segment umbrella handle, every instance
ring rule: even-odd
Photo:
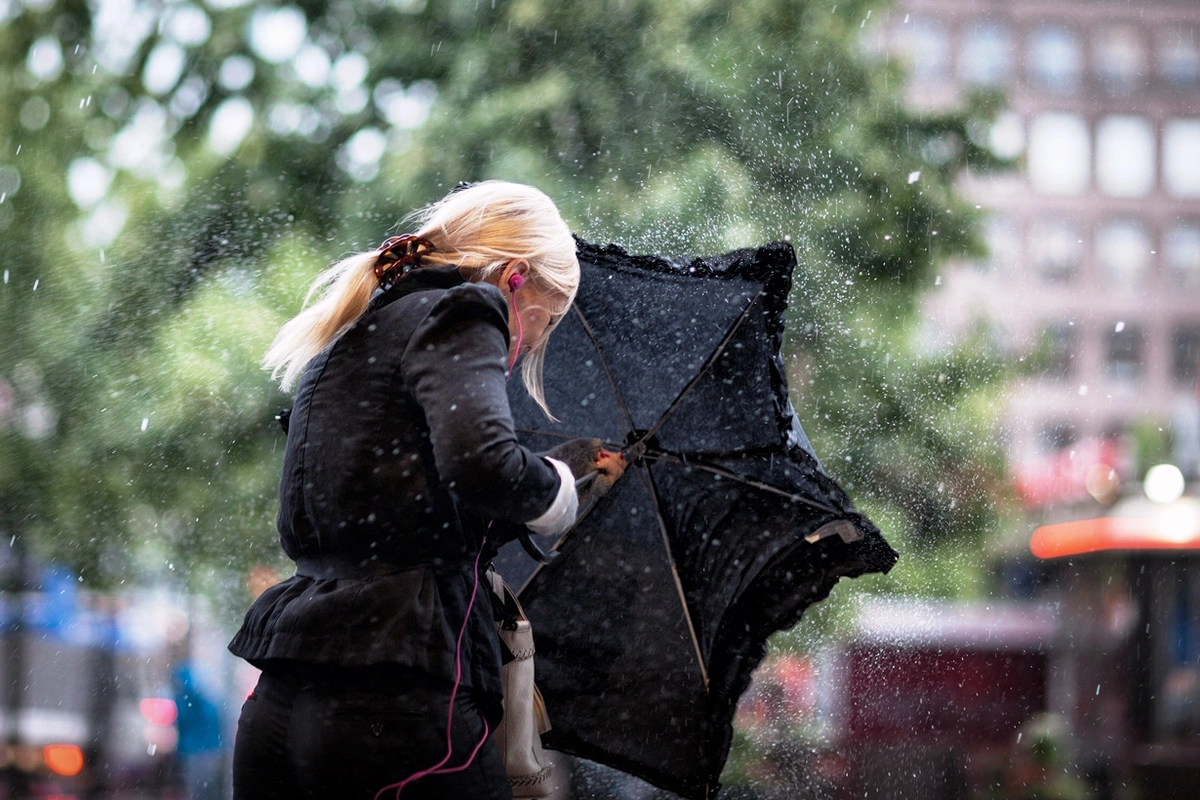
[[[520,543],[525,552],[532,558],[542,564],[548,564],[560,555],[558,551],[545,551],[533,539],[529,530],[523,530],[518,537]],[[593,482],[599,473],[595,471],[586,474],[575,480],[575,487],[577,491],[584,489]]]
[[[522,547],[529,556],[535,560],[543,564],[548,564],[558,557],[559,553],[555,551],[547,552],[543,550],[533,539],[529,530],[523,530],[519,536],[519,540]]]

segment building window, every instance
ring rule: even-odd
[[[1026,143],[1024,122],[1019,115],[1011,111],[1006,111],[999,114],[989,132],[988,139],[988,146],[992,153],[999,158],[1006,159],[1014,159],[1024,151]]]
[[[1056,453],[1072,446],[1078,441],[1079,437],[1078,429],[1074,423],[1067,421],[1045,422],[1041,427],[1038,438],[1040,447],[1043,453]]]
[[[1174,331],[1172,339],[1172,377],[1176,383],[1186,385],[1194,384],[1200,372],[1200,325],[1179,325]]]
[[[1093,44],[1093,68],[1101,88],[1112,94],[1127,95],[1144,84],[1147,71],[1146,64],[1147,59],[1144,42],[1136,29],[1128,25],[1116,25],[1103,28],[1097,32]]]
[[[910,65],[911,73],[914,82],[928,84],[945,80],[949,70],[950,56],[949,37],[943,24],[927,20],[914,20],[902,28],[901,45]]]
[[[970,29],[965,35],[959,59],[959,75],[965,82],[976,85],[991,86],[1003,84],[1010,77],[1013,46],[1011,33],[1006,25],[992,22],[981,22]]]
[[[1139,326],[1118,322],[1109,331],[1106,351],[1105,370],[1106,377],[1116,381],[1133,382],[1140,378],[1142,371],[1143,334]]]
[[[1163,182],[1168,191],[1176,197],[1200,197],[1200,119],[1176,119],[1165,123],[1163,133]]]
[[[1043,377],[1054,379],[1070,378],[1073,373],[1076,355],[1078,348],[1077,329],[1068,323],[1061,322],[1047,325],[1042,331],[1040,345],[1040,365]]]
[[[1067,282],[1077,275],[1083,256],[1084,248],[1080,228],[1066,219],[1051,218],[1035,222],[1030,232],[1031,259],[1038,274],[1043,280],[1050,282]]]
[[[1062,93],[1071,91],[1079,87],[1082,62],[1081,48],[1077,35],[1066,27],[1055,25],[1044,25],[1034,29],[1029,41],[1029,63],[1030,81],[1034,87],[1051,92]]]
[[[1196,29],[1172,27],[1163,31],[1159,39],[1158,52],[1159,72],[1168,85],[1181,89],[1190,89],[1200,86],[1200,47]]]
[[[1120,289],[1129,289],[1141,286],[1149,269],[1152,248],[1150,237],[1144,225],[1134,220],[1117,220],[1101,226],[1096,233],[1096,256],[1108,285]]]
[[[1001,215],[993,215],[988,218],[985,225],[985,234],[990,256],[990,271],[1012,274],[1021,258],[1021,238],[1019,229],[1008,217]]]
[[[1200,222],[1188,221],[1174,224],[1167,230],[1163,240],[1163,257],[1166,269],[1175,284],[1179,286],[1192,288],[1200,286]]]
[[[1107,117],[1099,123],[1096,133],[1096,159],[1097,181],[1100,189],[1110,196],[1119,197],[1140,197],[1150,192],[1154,185],[1156,173],[1155,152],[1155,133],[1149,121],[1141,117],[1120,115]]]
[[[1077,195],[1087,191],[1090,181],[1091,155],[1089,129],[1080,114],[1054,112],[1042,114],[1035,118],[1030,127],[1028,158],[1028,168],[1031,184],[1040,193],[1055,195]]]

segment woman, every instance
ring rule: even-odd
[[[538,533],[559,534],[571,526],[580,503],[575,480],[594,473],[588,491],[603,493],[622,473],[624,462],[592,440],[575,440],[539,457],[517,443],[504,383],[519,353],[526,390],[545,409],[540,369],[548,335],[573,301],[580,277],[574,242],[552,201],[532,187],[489,181],[458,190],[419,214],[418,234],[389,239],[379,250],[347,258],[319,277],[312,288],[323,296],[283,327],[264,361],[286,390],[296,387],[281,478],[278,526],[283,549],[297,563],[297,574],[260,596],[229,648],[264,671],[242,711],[234,753],[235,798],[369,798],[440,762],[459,771],[429,775],[404,786],[403,798],[509,798],[503,764],[488,736],[501,715],[500,653],[490,603],[478,576],[499,545],[523,525]]]

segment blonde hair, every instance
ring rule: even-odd
[[[574,239],[553,202],[542,192],[527,185],[498,181],[484,181],[453,192],[440,201],[411,215],[404,221],[419,223],[417,235],[430,241],[436,249],[421,258],[420,266],[456,266],[469,281],[483,280],[516,259],[529,262],[528,281],[545,295],[561,298],[555,309],[547,309],[556,316],[565,314],[574,300],[580,279]],[[309,361],[329,346],[364,314],[378,285],[374,270],[378,251],[350,255],[316,277],[305,299],[306,308],[282,327],[262,362],[285,391],[292,391]],[[541,383],[545,349],[551,326],[540,340],[532,343],[522,362],[522,379],[531,398],[550,416]]]

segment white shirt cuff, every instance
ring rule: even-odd
[[[557,495],[548,510],[535,519],[525,524],[534,533],[546,535],[557,535],[566,532],[574,522],[578,511],[578,495],[575,488],[575,478],[568,466],[559,460],[546,457],[547,461],[554,466],[560,477],[560,483]]]

